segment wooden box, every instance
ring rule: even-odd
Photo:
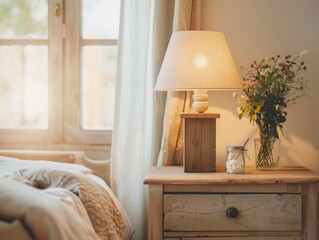
[[[181,113],[181,116],[184,120],[184,140],[183,153],[184,171],[197,173],[204,172],[216,172],[216,118],[220,118],[220,114],[204,113]]]

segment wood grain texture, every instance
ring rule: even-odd
[[[161,185],[150,185],[148,189],[148,239],[157,240],[162,240],[163,238],[163,223],[162,219],[163,209],[163,186]]]
[[[231,237],[222,237],[204,238],[181,238],[181,240],[301,240],[301,237],[293,236],[295,237],[280,236],[266,237],[262,236],[264,237],[235,237],[237,238]]]
[[[271,184],[294,183],[306,183],[319,182],[319,176],[305,168],[296,166],[290,167],[281,167],[276,171],[257,171],[254,166],[247,166],[244,174],[227,174],[224,167],[217,167],[217,171],[214,173],[184,173],[183,167],[171,167],[165,166],[163,167],[152,167],[147,174],[144,181],[144,184],[152,184],[175,185],[217,185],[248,184]]]
[[[318,219],[319,215],[318,202],[319,191],[318,186],[319,176],[303,167],[296,166],[282,167],[277,171],[258,171],[253,167],[246,167],[245,174],[227,174],[224,167],[217,167],[217,173],[184,173],[183,167],[151,167],[143,183],[163,187],[153,198],[156,203],[150,205],[160,208],[162,213],[155,209],[152,218],[159,218],[155,221],[148,220],[152,222],[159,222],[161,232],[157,224],[149,224],[150,232],[158,233],[162,239],[191,240],[287,240],[318,240]],[[239,218],[226,219],[224,213],[230,203],[241,211]],[[167,200],[175,195],[178,199],[173,199]],[[160,239],[155,236],[148,239]],[[210,197],[215,196],[216,200]],[[213,220],[208,224],[204,223]],[[204,229],[213,229],[208,231]]]
[[[220,114],[216,113],[206,113],[208,112],[203,113],[191,112],[184,112],[180,114],[180,117],[183,118],[199,118],[203,119],[208,118],[220,118]]]
[[[183,149],[184,171],[187,172],[215,172],[216,168],[216,118],[185,118],[184,127],[184,144]]]
[[[166,194],[164,197],[164,231],[301,231],[301,194]],[[239,210],[239,216],[235,218],[230,218],[226,216],[226,212],[231,206]]]
[[[223,231],[207,231],[201,232],[197,231],[193,231],[183,232],[179,231],[177,232],[164,232],[164,238],[172,238],[177,237],[183,239],[187,238],[188,239],[193,239],[191,238],[197,239],[197,238],[201,239],[205,239],[210,237],[214,237],[213,239],[217,238],[218,237],[232,237],[232,239],[236,240],[238,236],[239,239],[249,239],[255,237],[261,238],[261,239],[269,237],[276,237],[280,239],[282,238],[285,239],[285,237],[297,237],[297,239],[301,239],[301,235],[300,231],[297,232],[293,231],[279,232],[273,231],[269,232],[259,231],[231,231],[227,232]]]
[[[244,185],[240,184],[235,184],[231,185],[227,185],[227,187],[224,185],[196,185],[195,188],[194,185],[164,185],[164,193],[189,193],[193,192],[200,193],[235,193],[233,192],[242,193],[301,193],[301,184],[248,184]]]
[[[304,239],[310,240],[313,239],[319,239],[319,224],[318,220],[319,212],[318,205],[319,201],[318,200],[318,184],[316,183],[311,183],[309,184],[303,185],[302,189],[303,203],[303,221],[305,228],[303,234]]]

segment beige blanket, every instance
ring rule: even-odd
[[[21,168],[12,170],[10,174],[6,173],[6,178],[0,178],[0,221],[0,235],[5,237],[4,232],[8,235],[24,230],[28,233],[25,235],[37,239],[110,239],[114,240],[131,239],[132,234],[129,222],[123,210],[109,188],[102,182],[96,183],[98,179],[82,171],[73,171],[37,166],[24,166]],[[17,229],[15,230],[10,233],[10,229]]]

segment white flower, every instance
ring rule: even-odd
[[[239,115],[242,111],[241,112],[241,107],[237,107],[237,112]]]
[[[300,58],[309,53],[311,51],[307,50],[302,50],[299,54],[299,56]]]
[[[282,69],[282,67],[278,65],[276,65],[276,68],[280,70]]]
[[[227,160],[226,163],[226,168],[228,173],[244,173],[244,163],[240,161],[236,161],[236,159],[230,159],[232,160]]]

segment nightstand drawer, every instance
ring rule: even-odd
[[[223,237],[201,238],[181,238],[181,240],[301,240],[301,237],[293,236],[273,236],[267,237],[263,236],[261,237],[234,237]],[[171,240],[175,240],[177,239],[173,239]],[[170,240],[169,238],[168,240]]]
[[[262,194],[213,194],[209,193],[205,194],[194,194],[164,194],[164,231],[302,231],[301,220],[301,194],[272,194],[268,193]]]

